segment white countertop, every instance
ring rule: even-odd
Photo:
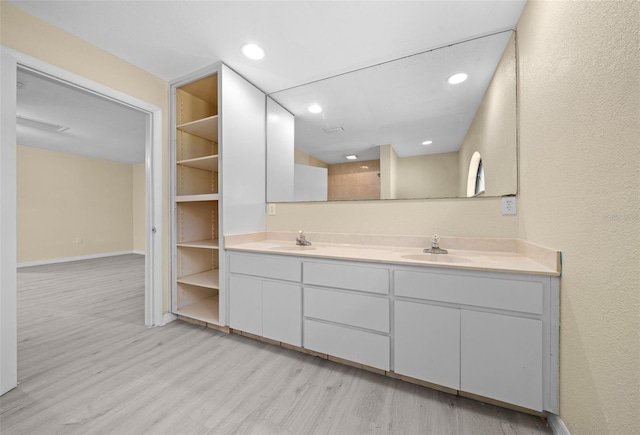
[[[255,238],[250,235],[230,236],[225,239],[225,249],[236,251],[290,255],[306,258],[319,258],[386,263],[417,266],[505,272],[555,276],[560,276],[559,252],[535,246],[532,248],[522,241],[499,239],[478,239],[477,247],[493,247],[498,249],[456,249],[447,247],[447,240],[452,245],[474,246],[473,239],[466,238],[463,243],[457,243],[460,239],[441,239],[440,247],[448,250],[448,254],[424,254],[423,247],[389,246],[388,236],[384,236],[387,240],[380,240],[385,245],[315,242],[312,233],[307,233],[307,240],[312,242],[312,246],[298,246],[295,242],[295,233],[256,233]],[[369,236],[368,241],[375,243],[375,236]],[[498,241],[497,245],[492,243],[486,244],[487,240]],[[402,241],[407,236],[400,236],[397,240]],[[326,240],[331,238],[318,236],[317,238]]]

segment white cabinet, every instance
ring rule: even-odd
[[[304,288],[304,313],[305,317],[318,319],[372,330],[389,334],[390,326],[389,313],[389,298],[344,292],[312,288]]]
[[[173,83],[171,87],[172,121],[171,154],[173,163],[171,173],[173,198],[172,235],[172,311],[180,316],[213,325],[227,326],[226,312],[225,257],[219,241],[225,235],[265,230],[264,206],[265,200],[265,157],[264,140],[265,94],[223,64],[219,64],[205,73],[198,73]]]
[[[250,333],[262,336],[262,282],[260,279],[236,276],[232,275],[229,280],[229,285],[230,289],[229,293],[230,327]]]
[[[461,390],[539,411],[543,411],[543,326],[541,320],[465,310],[461,311]]]
[[[302,291],[300,286],[286,283],[269,281],[264,281],[263,284],[262,335],[267,338],[297,346],[302,346]]]
[[[304,324],[304,347],[309,349],[383,370],[389,370],[390,354],[390,340],[389,336],[369,332],[334,324],[305,319]]]
[[[325,262],[305,261],[303,265],[304,299],[304,337],[303,344],[305,348],[379,369],[390,370],[390,326],[389,269],[385,267],[365,265],[349,262]]]
[[[537,411],[558,412],[558,325],[559,283],[556,277],[348,261],[313,259],[291,255],[234,253],[228,256],[230,292],[230,323],[233,328],[373,368],[402,375],[403,379],[424,381],[479,398],[490,399]]]
[[[460,309],[435,306],[415,302],[396,301],[394,305],[395,328],[394,335],[394,372],[457,390],[460,389]]]
[[[271,256],[257,256],[237,254],[229,254],[229,326],[234,329],[297,346],[302,346],[302,289],[299,283],[276,280],[271,278],[291,279],[291,281],[300,280],[301,272],[301,261]]]

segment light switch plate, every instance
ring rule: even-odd
[[[516,197],[503,197],[502,200],[502,215],[516,215],[517,213],[517,208]]]

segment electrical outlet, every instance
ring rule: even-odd
[[[517,210],[516,197],[503,197],[502,200],[502,215],[515,215],[517,214]]]
[[[276,204],[274,203],[269,203],[268,206],[268,215],[271,216],[275,216],[276,214]]]
[[[78,236],[76,236],[75,241],[76,244],[82,244],[82,237]]]

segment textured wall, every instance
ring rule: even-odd
[[[520,150],[520,238],[559,249],[563,252],[563,272],[561,288],[560,415],[573,434],[640,434],[640,209],[640,130],[639,53],[640,3],[627,1],[583,2],[540,2],[529,0],[518,25],[520,68],[521,145]]]
[[[435,233],[444,236],[509,238],[518,236],[518,216],[501,216],[501,198],[460,198],[454,199],[411,200],[346,201],[322,203],[278,203],[276,216],[267,216],[267,229],[271,231],[292,231],[303,230],[311,232],[342,232],[362,234],[386,234],[431,235]]]
[[[512,35],[485,95],[461,146],[459,153],[459,173],[458,194],[462,197],[466,197],[467,181],[470,162],[474,152],[478,151],[481,155],[485,173],[485,196],[497,196],[517,193],[517,162],[516,137],[516,46],[515,35]]]
[[[133,250],[133,169],[131,165],[77,156],[30,147],[17,146],[17,251],[19,263],[43,260]],[[79,236],[82,243],[75,243]]]
[[[8,2],[2,0],[0,31],[2,44],[33,57],[140,99],[161,108],[163,112],[163,132],[168,132],[168,106],[169,100],[168,83],[157,77],[62,30],[27,13]],[[163,183],[161,187],[163,192],[163,211],[164,221],[168,223],[169,211],[169,162],[168,133],[163,138]],[[169,279],[169,225],[165,225],[163,235],[163,255],[165,267],[163,271],[164,287],[164,311],[168,311]]]
[[[426,155],[402,158],[398,158],[396,175],[397,191],[397,199],[454,197],[458,196],[459,171],[458,164],[458,151],[449,153],[431,154]]]

